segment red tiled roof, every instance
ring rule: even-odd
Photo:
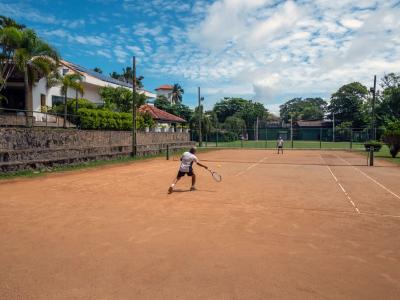
[[[173,90],[173,86],[171,85],[164,84],[166,85],[162,85],[155,89],[156,91],[159,90]]]
[[[156,107],[151,105],[145,104],[140,107],[139,110],[140,113],[149,113],[152,117],[153,119],[158,121],[184,123],[186,122],[186,120],[162,110],[157,108]]]

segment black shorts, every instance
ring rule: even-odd
[[[278,146],[279,149],[283,149],[283,146]]]
[[[180,178],[186,175],[191,176],[193,176],[194,175],[193,170],[191,167],[188,172],[184,172],[179,170],[177,176],[177,178]]]

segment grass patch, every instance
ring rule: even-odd
[[[397,157],[393,158],[392,159],[391,155],[389,151],[389,147],[387,145],[383,145],[380,151],[379,152],[375,152],[374,157],[380,159],[381,159],[400,165],[400,156],[398,155]]]

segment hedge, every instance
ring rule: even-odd
[[[92,109],[87,109],[83,108],[78,110],[79,120],[79,124],[82,129],[91,129],[114,130],[132,130],[132,115],[129,113],[124,113],[114,112],[106,110]],[[155,124],[153,120],[147,116],[138,115],[136,123],[138,129],[143,129],[146,127],[151,127]]]

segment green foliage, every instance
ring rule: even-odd
[[[246,127],[246,125],[245,121],[241,118],[233,116],[228,116],[223,124],[223,129],[236,134],[237,135],[242,134],[244,131]]]
[[[382,140],[386,143],[390,150],[390,153],[394,159],[400,150],[400,120],[396,120],[394,121],[388,122],[388,123],[385,128],[385,131],[382,137]]]
[[[80,125],[82,129],[91,129],[114,130],[132,130],[132,114],[128,113],[112,112],[112,111],[96,109],[89,109],[83,108],[78,111],[80,121]],[[137,116],[136,127],[140,130],[146,127],[154,127],[154,120],[148,114],[142,115],[141,114]]]
[[[243,119],[247,127],[248,128],[252,128],[258,117],[259,121],[260,120],[267,116],[267,111],[264,106],[263,104],[255,102],[249,101],[247,101],[244,105],[242,110],[241,110],[234,115],[235,116],[240,118]]]
[[[92,102],[86,99],[82,98],[78,99],[78,111],[85,108],[88,109],[97,109],[96,105]],[[67,102],[67,113],[70,114],[75,114],[76,112],[76,100],[74,99],[68,99]],[[51,108],[51,111],[56,113],[61,114],[64,112],[64,102],[60,104],[56,105]]]
[[[400,119],[400,74],[390,73],[383,77],[381,85],[383,90],[379,99],[379,103],[376,111],[378,123],[380,125],[392,120]]]
[[[104,87],[100,89],[99,93],[104,103],[104,108],[105,108],[111,111],[120,112],[128,112],[132,111],[133,93],[131,90],[123,87],[119,87],[115,88],[111,87]],[[146,102],[146,98],[144,94],[136,94],[136,107],[138,108]]]
[[[180,117],[188,121],[192,118],[193,112],[189,107],[181,103],[179,103],[171,104],[168,100],[164,95],[158,95],[154,103],[154,106],[160,109],[172,114]]]
[[[331,114],[332,119],[332,113],[336,114],[335,115],[335,121],[339,122],[352,122],[354,127],[363,127],[366,123],[366,113],[364,107],[365,102],[367,101],[368,95],[368,90],[365,86],[358,82],[352,82],[354,83],[347,84],[343,86],[336,92],[331,96],[331,102],[328,109]]]
[[[108,75],[111,75],[109,76],[120,81],[126,82],[132,84],[133,82],[133,71],[132,67],[128,66],[128,67],[122,69],[122,73],[118,73],[114,71]],[[143,85],[142,80],[145,78],[142,76],[138,76],[136,79],[136,84],[137,88],[143,88]]]
[[[174,104],[178,104],[182,102],[183,94],[184,94],[184,90],[178,83],[174,84],[172,92],[172,101]]]
[[[319,120],[323,119],[326,110],[327,104],[322,98],[304,98],[306,99],[299,98],[295,98],[286,102],[280,106],[280,115],[284,122],[289,122],[292,116],[294,121],[301,120]]]
[[[241,111],[245,108],[245,104],[249,101],[241,98],[224,98],[224,99],[218,102],[214,105],[213,110],[216,114],[219,122],[223,123],[227,117],[232,116]]]

